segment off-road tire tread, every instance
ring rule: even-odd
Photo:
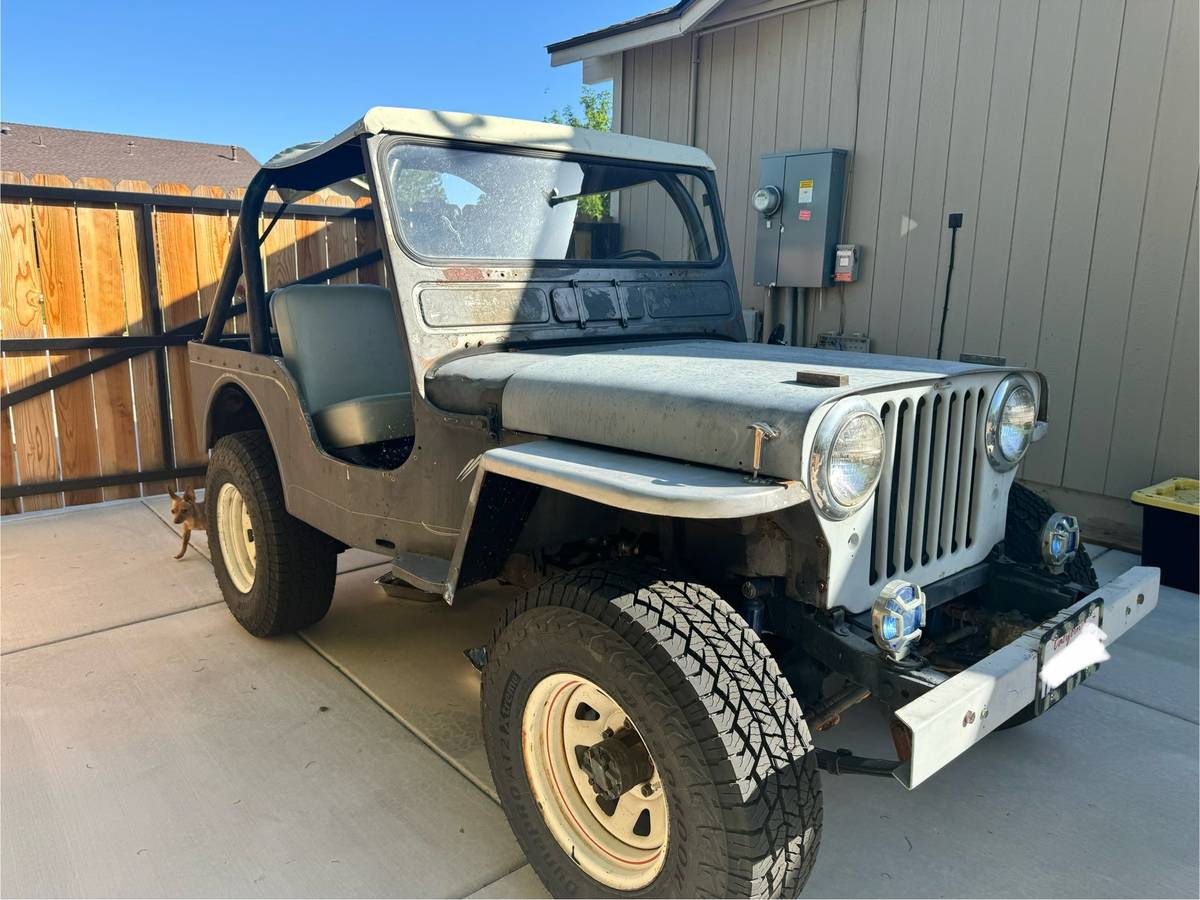
[[[326,535],[286,512],[277,462],[265,431],[257,430],[231,434],[221,438],[213,449],[209,464],[209,478],[205,499],[214,539],[210,541],[210,551],[224,590],[227,582],[219,542],[216,538],[217,488],[213,478],[225,467],[242,474],[249,483],[259,521],[255,524],[255,540],[258,545],[254,590],[257,600],[249,614],[241,615],[230,606],[239,622],[253,635],[263,637],[285,634],[313,625],[327,613],[331,603],[336,575],[337,545]]]
[[[618,563],[583,568],[550,579],[526,593],[507,609],[494,631],[489,653],[503,652],[504,631],[521,616],[540,607],[562,607],[576,610],[605,624],[652,667],[683,712],[701,749],[709,772],[697,774],[699,780],[709,779],[719,800],[728,867],[715,860],[708,861],[712,882],[694,887],[701,895],[749,897],[796,897],[808,879],[818,852],[822,826],[822,794],[809,732],[793,690],[761,639],[723,599],[701,584],[662,580],[662,574],[647,566]]]

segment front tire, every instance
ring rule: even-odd
[[[822,823],[822,797],[809,732],[791,688],[761,640],[724,601],[704,586],[660,580],[647,569],[613,566],[583,569],[546,581],[509,607],[493,637],[483,675],[482,706],[485,741],[494,781],[509,821],[532,866],[555,897],[670,896],[790,897],[800,893],[816,858]],[[591,762],[613,741],[623,741],[632,754],[618,747],[610,770]],[[603,775],[621,768],[635,772],[615,790]],[[650,768],[629,769],[636,758]]]
[[[316,623],[329,611],[336,574],[337,547],[330,538],[286,512],[280,478],[272,448],[264,431],[250,431],[224,436],[215,445],[209,462],[205,496],[210,533],[210,551],[216,577],[227,605],[238,622],[251,634],[262,637],[288,633]]]

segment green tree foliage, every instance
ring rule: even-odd
[[[551,112],[545,119],[546,122],[602,131],[611,131],[612,95],[610,90],[597,90],[585,85],[582,89],[579,103],[583,116],[579,115],[572,105],[568,104]],[[608,193],[583,197],[578,202],[577,219],[583,220],[606,221],[610,214],[610,198]]]
[[[396,195],[400,202],[410,204],[436,200],[446,202],[447,196],[439,174],[428,170],[406,169],[399,173],[395,189]]]

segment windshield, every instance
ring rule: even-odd
[[[681,264],[713,261],[719,254],[706,182],[690,172],[621,162],[580,160],[418,144],[397,144],[388,151],[386,166],[402,239],[417,255],[442,259],[541,261],[626,261]]]

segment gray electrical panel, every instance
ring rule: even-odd
[[[761,158],[759,189],[752,196],[753,213],[758,217],[755,256],[754,280],[756,285],[791,287],[825,287],[833,284],[834,248],[839,241],[847,152],[841,148],[768,154]]]

